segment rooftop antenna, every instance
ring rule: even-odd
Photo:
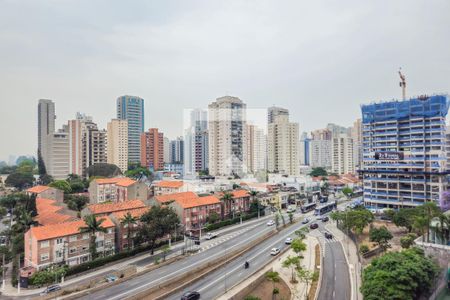
[[[399,85],[402,89],[402,97],[404,101],[406,98],[406,79],[404,74],[402,74],[401,69],[400,67],[398,72],[401,80],[399,83]]]

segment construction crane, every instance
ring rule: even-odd
[[[406,98],[406,79],[404,75],[404,74],[401,73],[401,69],[400,67],[398,72],[401,80],[399,84],[402,89],[402,95],[404,101]]]

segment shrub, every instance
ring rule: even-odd
[[[369,251],[369,247],[365,244],[361,244],[363,245],[360,245],[360,249],[359,250],[361,254],[364,254],[368,252]]]

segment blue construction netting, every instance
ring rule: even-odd
[[[415,117],[438,117],[436,116],[444,117],[447,115],[449,108],[449,102],[448,95],[432,95],[434,96],[429,96],[400,101],[397,100],[393,101],[370,104],[361,106],[362,114],[362,122],[366,124],[373,122],[380,122],[392,120],[398,120],[407,119]]]

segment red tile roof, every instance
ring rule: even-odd
[[[199,197],[193,192],[181,192],[179,193],[166,194],[164,195],[155,196],[155,199],[160,203],[164,203],[180,199],[193,199]]]
[[[168,181],[160,181],[154,184],[154,186],[162,188],[179,188],[183,186],[183,181],[172,181],[166,180]]]
[[[38,186],[35,186],[26,190],[28,192],[38,194],[43,192],[49,189],[51,187],[40,185],[36,185]]]
[[[113,178],[101,178],[95,179],[95,182],[98,184],[113,184],[126,187],[136,183],[136,181],[130,178],[126,177],[115,177]]]
[[[238,190],[234,190],[229,192],[232,194],[233,198],[237,198],[248,197],[250,196],[249,192],[247,190],[243,190],[242,189]],[[217,194],[220,199],[224,194],[225,193],[221,192]]]
[[[43,226],[33,227],[30,229],[31,235],[39,241],[44,240],[53,239],[59,237],[74,235],[80,233],[80,228],[87,226],[83,220],[76,220],[78,221],[67,222],[60,224],[55,224]],[[113,223],[109,217],[101,217],[97,219],[104,219],[101,225],[102,227],[107,228],[115,227],[114,223]]]
[[[182,198],[175,200],[177,204],[179,204],[182,208],[187,209],[185,208],[190,208],[208,205],[219,204],[220,204],[220,200],[217,197],[213,196],[204,196],[206,197],[188,198]]]
[[[123,178],[123,179],[118,181],[116,184],[117,186],[121,186],[126,187],[130,186],[136,183],[138,181],[128,178]]]
[[[134,217],[137,218],[139,218],[144,214],[150,210],[150,207],[146,207],[144,208],[140,208],[129,210],[121,211],[117,212],[113,212],[112,214],[117,220],[121,220],[122,219],[129,213]]]
[[[88,205],[87,208],[92,214],[106,214],[119,211],[129,210],[133,209],[146,207],[146,205],[140,200],[128,200],[130,201],[126,201],[117,203],[112,203],[96,204]]]
[[[71,221],[75,221],[77,218],[71,216],[53,212],[50,211],[48,212],[41,213],[35,217],[35,221],[39,223],[40,225],[44,225],[57,224]]]

